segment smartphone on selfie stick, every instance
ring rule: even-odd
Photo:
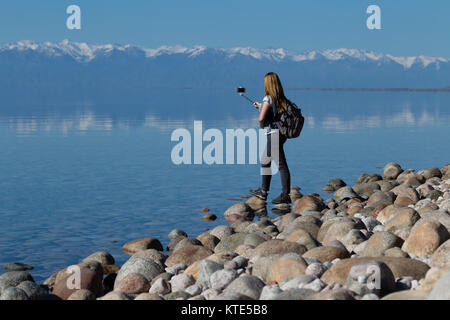
[[[242,87],[238,87],[236,90],[239,95],[243,97],[253,104],[256,102],[245,95],[246,91],[246,88]]]

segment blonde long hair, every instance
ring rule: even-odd
[[[277,74],[273,72],[270,72],[265,75],[264,80],[265,90],[265,95],[269,95],[272,99],[273,102],[277,109],[278,113],[282,113],[287,104],[288,99],[285,97],[283,88],[280,80]]]

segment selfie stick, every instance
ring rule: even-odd
[[[239,93],[239,95],[243,97],[253,104],[254,103],[256,102],[246,96],[244,93],[246,92],[246,89],[243,87],[238,87],[237,89],[237,93]]]

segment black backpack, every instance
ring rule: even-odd
[[[279,130],[280,134],[281,134],[288,138],[295,138],[299,136],[303,128],[304,122],[304,118],[300,108],[298,108],[296,104],[288,100],[288,102],[283,112],[277,114],[275,121]]]

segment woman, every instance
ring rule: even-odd
[[[271,202],[275,204],[292,203],[289,195],[290,189],[290,174],[284,151],[284,144],[287,138],[279,133],[275,121],[277,114],[284,112],[284,109],[288,103],[288,99],[285,97],[283,88],[280,79],[276,73],[270,72],[264,76],[265,92],[265,96],[262,104],[258,102],[253,103],[255,107],[260,110],[259,123],[261,128],[267,128],[267,145],[264,154],[266,157],[261,160],[263,170],[270,170],[272,158],[271,153],[271,148],[272,140],[278,138],[279,155],[277,164],[280,172],[282,187],[282,193],[275,199]],[[266,201],[269,190],[272,174],[262,174],[262,187],[256,190],[250,190],[251,194]]]

